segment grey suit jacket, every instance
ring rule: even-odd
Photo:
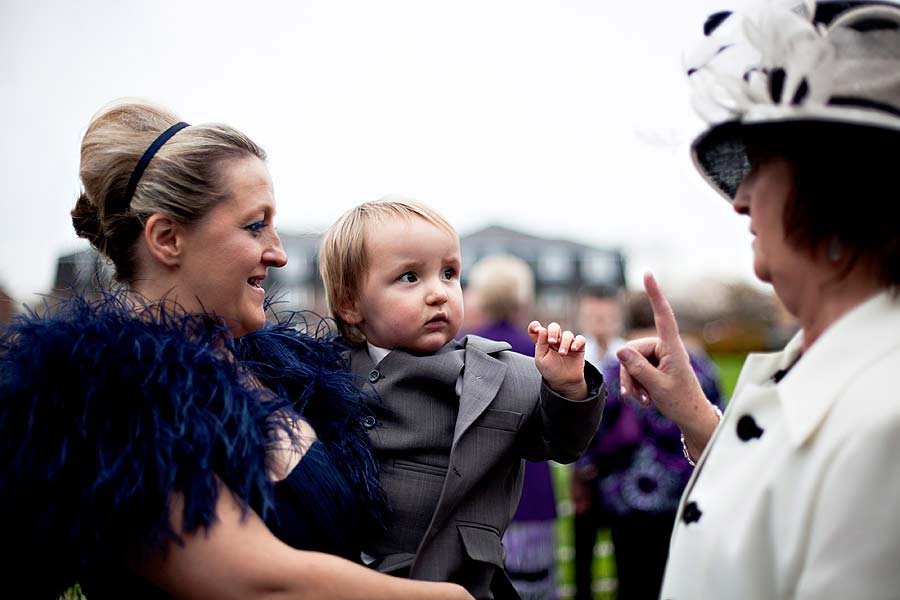
[[[416,547],[379,557],[378,570],[423,580],[452,581],[462,584],[477,598],[518,598],[503,571],[504,557],[501,538],[519,502],[524,472],[523,459],[574,462],[587,447],[599,425],[606,394],[600,372],[586,362],[585,374],[590,393],[584,401],[571,401],[553,393],[542,380],[532,358],[512,352],[508,344],[469,335],[459,342],[450,342],[439,354],[454,362],[450,369],[463,368],[463,383],[447,458],[414,448],[404,455],[402,446],[419,418],[428,427],[429,385],[403,385],[391,371],[407,369],[401,377],[427,381],[427,374],[408,368],[421,358],[395,350],[378,365],[373,365],[364,344],[351,352],[351,370],[365,379],[388,407],[398,400],[422,407],[403,416],[398,427],[380,427],[372,421],[369,435],[382,464],[382,477],[392,505],[400,507],[406,521],[417,522],[422,535]]]

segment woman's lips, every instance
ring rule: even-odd
[[[255,290],[256,290],[263,294],[265,293],[265,291],[261,284],[263,283],[264,278],[253,277],[248,279],[247,282],[248,285]]]

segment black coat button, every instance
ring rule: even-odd
[[[744,415],[738,420],[736,429],[738,437],[743,441],[749,441],[756,438],[760,438],[765,431],[759,427],[751,415]]]
[[[363,426],[367,429],[371,429],[375,426],[377,422],[374,416],[369,415],[364,417],[362,421]]]
[[[380,372],[376,369],[374,369],[369,373],[368,378],[368,380],[373,383],[375,383],[381,376]]]
[[[692,501],[686,505],[682,514],[682,519],[686,525],[699,521],[702,515],[702,511],[698,507],[697,503]]]

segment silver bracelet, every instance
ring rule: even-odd
[[[683,453],[687,461],[691,466],[695,466],[695,461],[691,456],[687,446],[683,432],[681,434],[681,441]],[[720,422],[724,414],[718,406],[711,404],[717,415]]]

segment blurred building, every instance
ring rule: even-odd
[[[109,289],[113,282],[113,269],[109,262],[92,249],[86,249],[58,257],[56,275],[54,279],[53,290],[54,294],[79,294],[88,295],[100,289]]]
[[[328,310],[324,289],[318,273],[318,249],[321,236],[317,234],[292,234],[279,231],[283,246],[289,261],[283,268],[270,269],[264,284],[267,294],[274,299],[278,310],[309,310],[324,316]]]
[[[550,239],[528,234],[502,226],[492,225],[461,237],[463,264],[463,282],[465,286],[467,269],[484,257],[496,254],[511,254],[524,260],[531,268],[535,276],[537,310],[546,316],[563,319],[568,323],[573,323],[579,290],[585,286],[608,285],[625,288],[625,259],[621,250],[586,245],[566,240]]]
[[[461,237],[464,286],[468,268],[485,256],[502,253],[514,255],[526,261],[533,270],[536,282],[537,311],[552,318],[567,319],[574,316],[577,291],[585,285],[608,284],[625,287],[625,260],[621,250],[596,247],[563,240],[548,239],[494,224]],[[323,315],[326,311],[325,293],[318,273],[317,259],[320,234],[279,233],[289,261],[284,268],[270,270],[264,285],[269,295],[275,299],[277,310],[310,310]],[[91,249],[62,256],[58,260],[54,291],[87,293],[98,288],[108,288],[112,283],[112,267]]]
[[[577,290],[586,285],[608,284],[625,287],[625,258],[619,250],[590,246],[566,240],[554,240],[528,234],[509,228],[493,225],[460,237],[463,262],[462,283],[466,285],[468,269],[480,259],[493,254],[512,254],[526,261],[535,273],[538,311],[556,318],[566,318],[574,313]],[[320,236],[312,234],[280,234],[290,262],[283,268],[270,270],[266,285],[267,291],[283,303],[283,308],[312,310],[322,315],[326,310],[326,302],[317,267],[317,255]]]
[[[583,287],[603,284],[625,288],[626,260],[621,250],[541,237],[498,225],[492,225],[461,236],[463,265],[462,284],[467,285],[467,273],[478,260],[493,254],[511,254],[525,260],[535,273],[536,301],[533,317],[543,320],[554,319],[567,324],[576,325],[577,294]],[[687,294],[670,296],[684,334],[693,336],[712,352],[743,352],[781,346],[797,329],[796,321],[789,316],[771,292],[749,284],[723,281],[698,274]],[[307,310],[324,316],[327,312],[324,290],[318,274],[317,259],[320,234],[280,234],[289,260],[284,268],[270,270],[264,285],[277,310]],[[107,289],[114,284],[112,266],[91,249],[63,255],[58,260],[53,295],[76,293],[88,295],[98,289]],[[6,295],[0,292],[0,323],[11,318],[13,305]]]

